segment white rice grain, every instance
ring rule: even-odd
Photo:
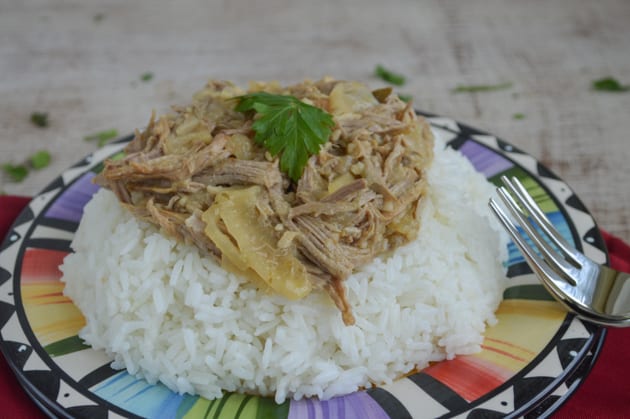
[[[428,173],[429,190],[418,209],[423,224],[417,241],[397,249],[392,256],[377,258],[346,280],[347,295],[357,324],[345,327],[337,310],[326,295],[318,291],[297,302],[259,291],[247,281],[221,269],[212,259],[201,256],[197,249],[162,236],[155,227],[136,220],[119,205],[111,191],[100,190],[88,204],[72,244],[74,253],[67,256],[62,267],[65,292],[81,310],[87,321],[79,336],[95,348],[104,348],[112,358],[114,368],[122,368],[153,383],[159,380],[173,391],[197,394],[207,398],[221,397],[223,390],[273,395],[279,404],[289,397],[299,398],[315,396],[326,399],[375,384],[389,383],[414,368],[423,368],[431,362],[479,351],[486,325],[496,323],[494,314],[502,295],[504,280],[505,239],[485,205],[494,188],[459,154],[436,140],[435,161]]]

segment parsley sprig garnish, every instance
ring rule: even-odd
[[[29,175],[30,169],[40,170],[48,166],[51,161],[51,154],[46,150],[40,150],[31,155],[26,162],[18,164],[8,163],[3,163],[0,167],[5,174],[14,182],[21,182]]]
[[[6,163],[2,165],[2,169],[7,176],[9,176],[12,181],[16,182],[20,182],[24,180],[29,174],[29,170],[27,166],[23,164],[18,164]]]
[[[152,72],[146,72],[142,74],[141,73],[140,79],[141,81],[146,82],[150,81],[153,79],[154,75]]]
[[[621,84],[618,80],[612,77],[605,77],[592,82],[592,87],[594,90],[612,92],[625,92],[630,91],[630,85],[625,85]]]
[[[117,137],[119,132],[115,129],[109,129],[111,130],[106,130],[95,133],[84,137],[84,141],[91,142],[96,142],[99,148],[104,146],[108,141]]]
[[[254,111],[258,115],[251,127],[255,132],[255,141],[266,148],[273,157],[280,155],[280,169],[284,172],[294,181],[298,181],[310,156],[318,153],[321,146],[329,139],[334,122],[332,116],[321,109],[303,102],[295,97],[286,95],[277,95],[264,92],[258,92],[237,97],[238,103],[234,110],[241,112]]]
[[[51,161],[51,157],[50,153],[46,150],[41,150],[36,152],[30,156],[29,161],[31,167],[37,170],[47,167]]]
[[[491,84],[485,85],[486,84],[476,85],[459,85],[452,89],[452,93],[468,93],[487,92],[508,89],[512,87],[512,82],[506,82],[504,83],[495,84]]]
[[[41,128],[45,128],[49,125],[48,114],[49,113],[39,112],[33,112],[30,117],[31,122],[35,125]]]
[[[379,64],[375,69],[375,75],[385,81],[389,83],[397,86],[401,86],[406,83],[406,79],[404,75],[394,72],[390,70]]]

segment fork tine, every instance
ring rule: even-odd
[[[503,187],[497,189],[498,194],[512,215],[518,222],[524,230],[542,255],[545,263],[563,275],[570,284],[576,285],[575,277],[579,274],[574,267],[565,261],[564,257],[550,246],[539,232],[533,227],[532,223],[526,216],[512,197]]]
[[[560,248],[573,264],[580,268],[583,263],[584,256],[577,251],[573,246],[566,241],[549,220],[537,204],[529,194],[523,184],[514,176],[511,180],[504,176],[500,177],[504,184],[520,201],[523,206],[541,228],[558,248]]]
[[[557,283],[566,282],[558,278],[556,272],[548,265],[542,259],[520,234],[516,226],[507,214],[501,208],[492,197],[489,201],[489,205],[491,209],[497,217],[521,252],[532,269],[539,279],[548,289],[553,288],[554,292],[558,287]]]

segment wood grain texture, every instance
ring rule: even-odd
[[[243,84],[252,79],[290,82],[327,75],[365,81],[376,87],[383,84],[372,75],[378,62],[407,76],[409,82],[399,90],[414,97],[416,108],[453,118],[496,135],[533,155],[572,186],[603,229],[630,241],[630,93],[606,93],[591,91],[591,81],[609,75],[630,84],[630,3],[626,0],[563,0],[503,1],[409,0],[289,1],[201,0],[134,2],[118,0],[0,0],[0,163],[22,161],[39,148],[52,150],[52,166],[32,174],[21,183],[11,183],[7,176],[0,177],[0,189],[11,194],[34,195],[58,174],[96,147],[82,140],[83,136],[112,127],[124,135],[145,124],[152,109],[165,112],[171,104],[183,104],[209,77],[230,79]],[[513,82],[512,88],[496,92],[453,94],[450,90],[458,84],[492,84],[501,82]],[[45,129],[34,127],[28,119],[33,111],[48,112],[51,125]],[[155,78],[144,83],[139,76],[149,70]],[[521,112],[523,120],[512,117]]]

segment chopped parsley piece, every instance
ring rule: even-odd
[[[50,163],[51,159],[51,156],[49,152],[45,150],[40,150],[34,154],[29,158],[30,166],[37,170],[47,167]]]
[[[263,92],[259,92],[237,97],[238,103],[234,110],[241,112],[254,111],[258,114],[251,128],[255,131],[254,140],[266,148],[272,156],[280,155],[280,169],[284,172],[294,181],[298,181],[301,175],[309,157],[319,152],[321,145],[327,142],[330,136],[334,121],[331,115],[317,107],[307,104],[292,96],[271,94]]]
[[[121,151],[109,157],[109,160],[114,161],[122,160],[122,159],[126,157],[126,153],[123,151]]]
[[[24,180],[28,175],[29,171],[26,166],[21,164],[17,165],[7,163],[2,165],[2,170],[15,182],[20,182]]]
[[[525,115],[522,113],[517,113],[513,114],[513,119],[517,120],[521,120],[525,118]]]
[[[103,147],[108,141],[117,137],[119,132],[115,129],[110,129],[112,130],[107,130],[103,131],[84,137],[84,141],[92,142],[90,141],[96,141],[99,147]]]
[[[490,85],[459,85],[452,89],[452,93],[466,93],[487,92],[492,91],[503,90],[508,89],[512,87],[512,82],[507,82],[503,83]]]
[[[404,94],[398,94],[399,99],[403,101],[404,102],[408,103],[409,102],[413,99],[412,95]]]
[[[42,128],[47,127],[49,122],[48,119],[48,113],[37,112],[33,112],[30,117],[31,122],[35,125]]]
[[[45,150],[40,150],[29,157],[27,161],[23,164],[6,163],[1,166],[2,170],[8,176],[15,182],[22,182],[29,174],[29,168],[37,170],[47,167],[50,164],[51,156],[49,152]]]
[[[395,73],[385,68],[380,64],[376,66],[375,73],[376,76],[389,83],[397,86],[401,86],[405,84],[406,80],[405,76],[401,75],[402,74]]]
[[[619,81],[612,77],[606,77],[601,79],[593,81],[592,84],[592,88],[597,91],[618,92],[625,92],[630,90],[630,85],[622,85]]]
[[[93,16],[93,21],[97,23],[102,21],[105,17],[105,14],[103,13],[98,13]]]
[[[140,80],[144,82],[147,82],[153,79],[154,75],[152,72],[145,72],[140,76]]]

